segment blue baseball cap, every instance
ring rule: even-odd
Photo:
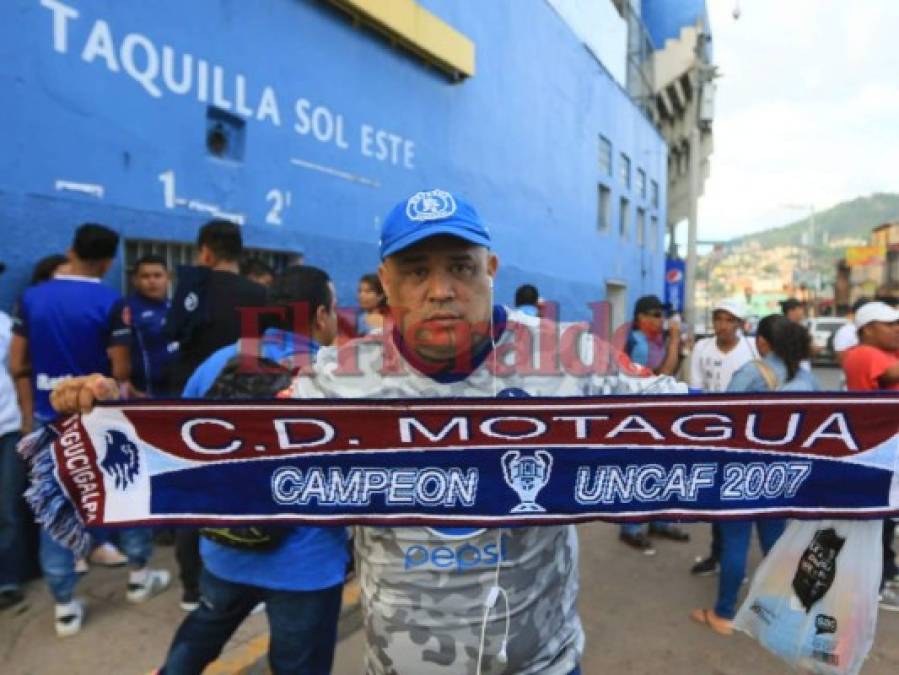
[[[383,259],[424,239],[441,234],[454,236],[474,244],[489,248],[491,244],[490,234],[474,207],[460,198],[444,190],[434,189],[416,193],[396,206],[391,210],[382,224],[380,242],[380,252]]]

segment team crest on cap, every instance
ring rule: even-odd
[[[406,215],[410,220],[423,222],[447,218],[455,213],[457,207],[453,196],[446,191],[435,189],[436,190],[418,192],[407,200]]]

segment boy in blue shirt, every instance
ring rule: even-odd
[[[166,385],[168,367],[175,355],[175,350],[170,348],[170,341],[166,332],[166,316],[171,304],[168,298],[169,273],[165,257],[149,253],[136,261],[132,279],[134,292],[117,304],[115,311],[119,313],[124,324],[130,326],[132,334],[131,351],[131,384],[136,394],[151,397],[163,397],[169,394]]]
[[[28,289],[23,294],[14,319],[10,364],[15,378],[31,376],[32,388],[19,388],[24,430],[30,430],[32,417],[36,426],[51,422],[57,415],[50,404],[49,395],[54,386],[65,379],[94,372],[110,375],[122,386],[126,386],[130,372],[130,329],[114,310],[120,294],[100,283],[115,257],[119,236],[103,225],[88,223],[79,227],[68,255],[69,265],[67,272]],[[58,544],[43,530],[40,545],[41,569],[55,601],[55,626],[58,637],[72,636],[80,631],[85,611],[84,601],[73,597],[78,578],[72,552]],[[120,532],[120,543],[131,567],[126,597],[131,602],[143,602],[166,588],[171,577],[167,571],[150,569],[147,564],[152,552],[152,532],[148,529],[127,529]]]
[[[177,630],[161,673],[172,675],[198,673],[217,656],[234,631],[259,602],[265,602],[271,633],[269,657],[273,672],[328,675],[332,664],[343,582],[348,559],[346,527],[292,527],[281,530],[275,543],[249,550],[201,536],[200,544],[203,569],[200,580],[201,602]],[[269,305],[273,312],[283,312],[273,326],[266,329],[257,349],[247,356],[259,356],[284,367],[285,386],[290,384],[292,370],[312,363],[320,345],[331,345],[337,334],[336,298],[333,284],[324,272],[312,266],[291,268],[274,280]],[[246,368],[254,368],[256,358],[243,365],[240,340],[211,354],[190,377],[183,392],[183,398],[222,397],[232,399],[245,395],[261,398],[274,397],[276,392],[265,390],[273,380]]]

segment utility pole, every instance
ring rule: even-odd
[[[694,52],[693,83],[695,91],[693,101],[692,120],[688,134],[688,215],[687,252],[685,270],[685,320],[691,334],[695,331],[696,319],[696,298],[698,214],[698,202],[700,190],[701,152],[701,131],[711,129],[713,110],[711,103],[714,92],[714,79],[718,76],[717,68],[707,62],[706,46],[711,36],[701,31],[697,36]]]
[[[802,257],[805,262],[804,279],[811,294],[813,307],[816,307],[817,301],[817,297],[821,291],[821,277],[819,272],[813,271],[814,263],[814,253],[817,239],[816,222],[816,210],[814,204],[804,204],[788,203],[781,205],[785,208],[793,209],[808,212],[807,223],[808,221],[808,238],[805,249]]]
[[[691,335],[695,329],[696,321],[696,302],[695,293],[697,269],[698,196],[700,140],[700,132],[698,126],[694,124],[689,133],[689,162],[688,167],[689,175],[687,252],[685,271],[685,322]]]

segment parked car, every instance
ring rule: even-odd
[[[848,322],[844,317],[818,317],[805,320],[805,325],[811,334],[814,350],[812,361],[822,363],[835,363],[836,361],[833,349],[833,342],[832,337],[837,330]]]
[[[758,324],[762,317],[755,314],[749,314],[744,320],[743,330],[745,335],[748,337],[752,337],[756,335]]]

